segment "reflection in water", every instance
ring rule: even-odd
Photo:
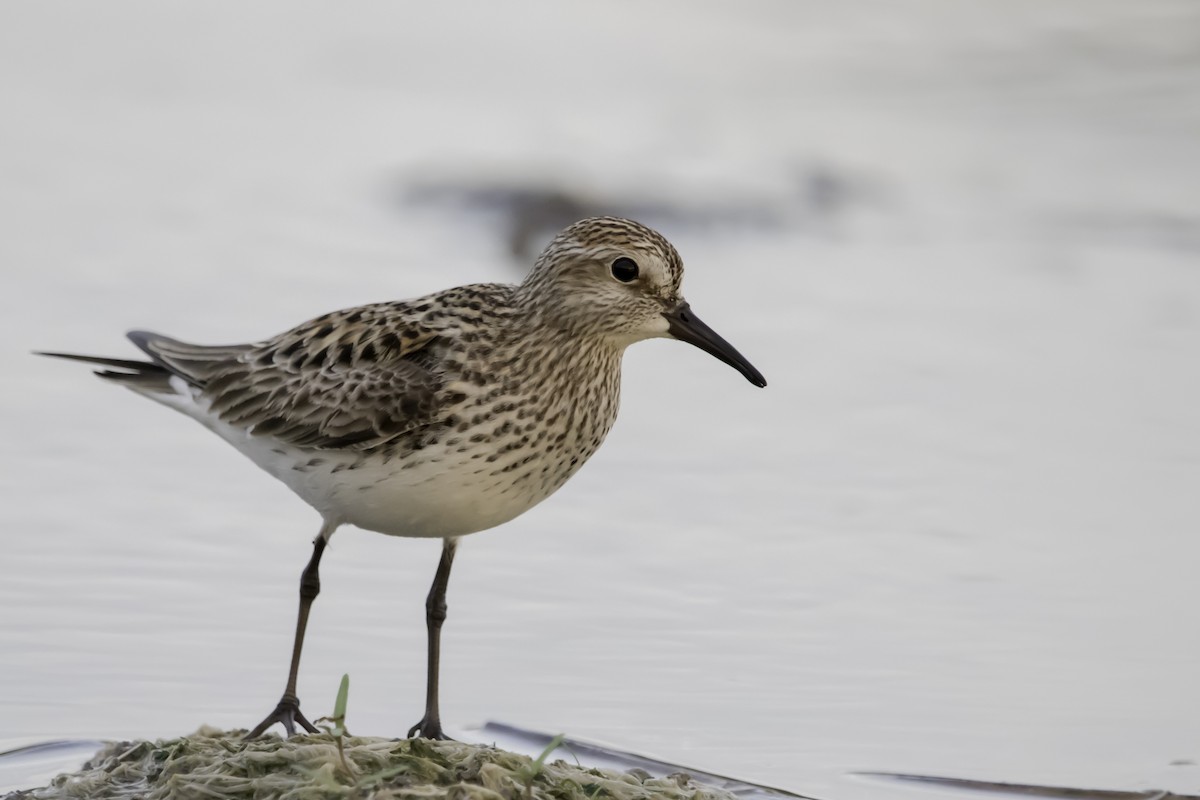
[[[1061,800],[1200,800],[1200,795],[1175,793],[1161,790],[1121,791],[1045,786],[972,780],[932,776],[861,772],[856,774],[865,777],[888,779],[924,786],[952,789],[969,792],[980,792],[1031,797],[1054,798]]]
[[[62,773],[78,771],[105,743],[95,740],[62,740],[48,741],[8,748],[0,751],[0,793],[46,786],[56,776]]]

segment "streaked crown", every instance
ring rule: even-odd
[[[543,314],[562,326],[577,330],[590,329],[624,346],[638,340],[665,335],[666,327],[662,313],[683,301],[679,291],[683,273],[682,260],[673,245],[659,233],[635,221],[616,217],[594,217],[574,223],[556,236],[547,247],[518,291],[521,296],[544,305]]]

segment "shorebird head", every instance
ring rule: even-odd
[[[677,251],[660,233],[631,220],[614,217],[594,217],[576,223],[561,231],[543,252],[519,290],[519,296],[540,306],[540,316],[556,326],[582,335],[596,336],[620,348],[641,340],[658,337],[676,338],[694,345],[737,369],[753,384],[764,387],[767,381],[738,351],[704,323],[691,310],[680,290],[684,267]]]

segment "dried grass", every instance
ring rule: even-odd
[[[79,798],[94,800],[340,800],[388,800],[442,798],[457,800],[582,800],[586,798],[712,800],[731,800],[735,796],[718,789],[693,783],[686,774],[656,779],[637,769],[623,774],[581,767],[561,761],[540,765],[528,757],[490,747],[452,742],[344,737],[345,765],[340,758],[335,738],[328,734],[242,741],[240,733],[203,729],[190,736],[170,740],[113,743],[105,747],[79,772],[60,775],[47,787],[10,794],[8,800],[61,800]]]

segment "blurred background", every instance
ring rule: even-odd
[[[494,719],[585,738],[831,798],[876,797],[888,789],[845,776],[848,770],[887,770],[1107,788],[1195,790],[1200,781],[1197,576],[1200,464],[1200,6],[1159,0],[559,3],[121,3],[12,3],[0,5],[0,327],[0,501],[5,513],[0,590],[0,739],[152,737],[255,724],[278,700],[290,652],[297,579],[320,521],[312,510],[198,425],[65,364],[31,358],[33,348],[134,356],[122,333],[136,326],[207,344],[260,339],[331,309],[478,281],[516,281],[555,228],[593,212],[630,214],[663,231],[684,254],[691,305],[768,376],[762,392],[695,348],[657,340],[627,353],[622,416],[604,448],[564,490],[517,521],[461,543],[444,637],[443,716],[455,727]],[[325,558],[299,688],[310,717],[330,711],[341,673],[352,675],[348,726],[356,734],[399,736],[420,716],[424,676],[424,601],[439,545],[343,529]]]

